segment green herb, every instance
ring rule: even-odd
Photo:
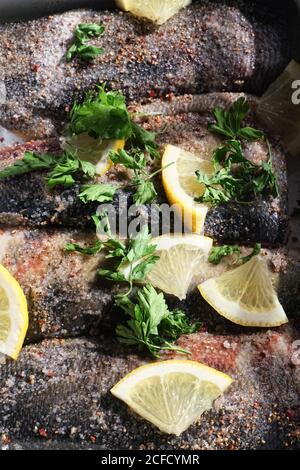
[[[214,204],[218,204],[232,200],[238,202],[250,202],[257,194],[271,195],[275,197],[279,195],[279,190],[276,178],[272,168],[271,148],[267,140],[269,158],[268,162],[263,162],[259,165],[251,162],[244,156],[241,140],[255,140],[264,138],[264,134],[256,129],[249,127],[242,127],[242,122],[249,112],[249,106],[245,98],[240,98],[226,111],[220,108],[215,108],[214,113],[217,123],[209,126],[210,131],[220,134],[228,139],[222,145],[215,149],[212,159],[216,172],[212,177],[208,177],[203,171],[196,171],[196,177],[198,182],[204,185],[204,194],[194,199],[198,202]]]
[[[239,202],[250,202],[256,195],[260,194],[271,195],[275,197],[279,195],[279,190],[276,178],[272,168],[271,157],[271,149],[268,140],[269,162],[263,162],[259,165],[253,163],[246,158],[243,152],[242,144],[241,140],[248,140],[252,141],[264,138],[264,134],[256,129],[249,127],[242,127],[242,122],[249,112],[249,106],[245,98],[239,98],[227,111],[221,108],[215,108],[214,113],[216,120],[216,124],[208,125],[211,132],[217,133],[227,138],[222,145],[215,149],[212,159],[216,172],[211,178],[201,171],[196,171],[196,177],[198,182],[204,185],[204,194],[194,199],[198,202],[214,204],[218,204],[232,200]]]
[[[105,258],[114,258],[115,266],[113,270],[103,269],[98,270],[99,275],[109,280],[120,281],[126,281],[129,285],[129,292],[131,291],[134,281],[143,281],[159,258],[159,256],[153,255],[156,249],[156,245],[150,244],[151,238],[148,232],[148,227],[145,225],[135,238],[129,239],[127,246],[121,245],[120,247],[118,240],[110,239],[103,245],[109,250]],[[122,272],[123,267],[129,267],[129,274],[126,278]]]
[[[88,94],[82,104],[75,103],[72,109],[70,116],[69,133],[78,135],[85,132],[95,138],[101,138],[106,140],[115,139],[128,139],[132,134],[132,123],[125,102],[125,98],[121,93],[113,91],[106,91],[104,87],[98,87],[98,93],[95,95],[91,93]]]
[[[101,36],[105,30],[104,26],[92,23],[86,23],[84,24],[80,24],[76,27],[74,39],[73,44],[69,48],[66,54],[66,60],[71,61],[76,56],[78,56],[85,60],[89,61],[94,59],[97,55],[103,54],[104,50],[101,48],[91,45],[86,44],[92,39]]]
[[[58,158],[54,156],[47,154],[39,155],[35,153],[31,152],[25,152],[22,160],[18,160],[12,165],[3,169],[0,173],[0,181],[8,178],[17,176],[29,173],[34,171],[51,169],[57,164]]]
[[[182,310],[176,309],[169,315],[163,319],[160,325],[160,332],[164,337],[171,338],[175,340],[181,335],[193,334],[199,331],[202,325],[200,322],[191,323]]]
[[[81,104],[75,103],[72,109],[70,116],[69,133],[77,135],[82,133],[86,133],[95,138],[100,138],[108,140],[115,139],[126,139],[128,149],[137,148],[141,151],[147,151],[153,158],[159,158],[160,156],[155,142],[156,134],[145,130],[137,124],[133,122],[129,113],[125,102],[125,98],[121,93],[114,91],[105,91],[105,85],[98,88],[97,94],[89,93]]]
[[[241,142],[237,140],[229,140],[224,142],[224,146],[218,148],[214,151],[212,160],[215,168],[217,169],[221,166],[225,166],[226,168],[231,167],[232,164],[247,164],[248,161],[243,154]]]
[[[240,252],[240,247],[236,245],[222,245],[224,246],[217,247],[213,247],[211,251],[208,259],[210,263],[217,264],[215,265],[219,264],[222,259],[227,256],[234,254],[239,254]]]
[[[87,247],[83,247],[77,244],[69,243],[65,245],[64,249],[69,252],[78,252],[85,255],[94,255],[98,253],[102,250],[103,245],[100,240],[97,240],[93,246]]]
[[[254,140],[262,139],[265,135],[260,131],[248,126],[242,128],[242,122],[246,117],[250,111],[250,107],[245,98],[241,97],[231,105],[228,111],[218,107],[214,109],[213,113],[217,122],[209,126],[210,131],[224,136],[229,139],[237,139]]]
[[[239,255],[241,251],[240,247],[236,245],[225,245],[218,247],[213,247],[210,253],[208,260],[212,263],[218,265],[224,257],[235,254]],[[255,244],[253,251],[248,255],[243,257],[238,255],[236,262],[243,264],[247,262],[254,256],[258,255],[261,250],[261,244]]]
[[[129,346],[135,346],[141,351],[145,350],[155,357],[159,357],[159,350],[172,350],[190,354],[189,351],[177,347],[171,344],[175,340],[182,334],[194,332],[199,330],[200,324],[191,325],[183,312],[177,310],[173,312],[169,310],[162,293],[158,294],[152,286],[148,284],[136,294],[135,302],[131,301],[128,296],[117,299],[116,304],[131,318],[124,324],[117,325],[116,331],[119,341],[123,344]]]
[[[51,188],[58,186],[70,187],[76,183],[76,181],[80,181],[83,179],[94,177],[95,173],[95,166],[91,163],[79,160],[76,155],[66,152],[65,152],[60,162],[56,164],[52,171],[48,174],[47,179],[48,186]]]
[[[80,194],[79,195],[80,200],[85,203],[98,201],[100,203],[112,201],[114,197],[115,193],[118,188],[116,185],[106,184],[89,184],[83,186]]]
[[[145,157],[144,153],[138,151],[134,151],[130,154],[125,151],[125,150],[122,149],[117,152],[110,152],[110,158],[114,164],[120,164],[129,169],[133,170],[137,170],[137,171],[145,169],[147,163]]]
[[[195,201],[203,203],[219,204],[220,203],[229,201],[231,198],[231,194],[229,194],[223,189],[218,187],[226,184],[227,190],[229,185],[235,184],[235,180],[232,176],[227,170],[223,169],[214,174],[212,177],[208,177],[205,173],[200,170],[196,172],[197,181],[205,186],[203,194],[195,198]]]
[[[153,201],[157,195],[157,193],[153,183],[150,181],[144,180],[137,178],[133,180],[133,184],[136,186],[136,190],[134,195],[133,198],[133,202],[137,205],[142,205]]]
[[[157,144],[155,142],[156,137],[156,133],[147,131],[137,124],[132,121],[132,134],[130,143],[132,147],[136,147],[149,153],[152,158],[160,159],[160,154],[157,148]]]
[[[38,155],[38,154],[31,152],[25,152],[22,160],[20,160],[0,172],[0,180],[15,176],[17,176],[36,171],[47,170],[51,170],[46,177],[47,183],[50,188],[53,188],[59,185],[67,187],[71,186],[76,183],[76,181],[80,182],[82,179],[91,178],[95,175],[95,166],[91,163],[79,160],[76,155],[66,152],[59,157],[47,154]]]
[[[157,173],[162,171],[162,168],[151,174],[148,173],[146,168],[147,162],[144,153],[141,152],[133,148],[130,153],[123,150],[119,150],[119,152],[111,152],[110,155],[111,160],[116,164],[121,164],[125,167],[129,169],[134,171],[134,176],[132,180],[132,185],[135,189],[135,193],[133,197],[134,203],[138,205],[142,205],[153,201],[157,195],[154,185],[151,180]]]
[[[252,252],[248,255],[244,257],[241,257],[240,260],[243,263],[245,263],[249,261],[252,257],[256,256],[260,253],[261,249],[261,244],[256,243],[254,247]]]
[[[226,167],[219,169],[211,178],[201,171],[196,172],[197,181],[205,186],[204,194],[194,199],[198,202],[202,202],[209,203],[213,205],[232,200],[238,202],[251,202],[255,196],[259,194],[270,195],[277,198],[279,191],[277,181],[272,169],[271,160],[264,162],[260,165],[254,164],[247,160],[234,168],[228,163]]]

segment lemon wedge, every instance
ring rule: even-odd
[[[162,182],[168,200],[170,204],[175,206],[180,215],[184,218],[184,224],[194,232],[200,233],[203,227],[209,205],[195,202],[194,197],[202,195],[205,189],[204,185],[197,182],[195,172],[201,170],[211,176],[214,171],[212,163],[175,146],[168,144],[162,158]]]
[[[24,294],[19,284],[4,267],[0,264],[0,352],[9,356],[16,360],[18,356],[24,341],[28,326],[28,317],[27,302]]]
[[[193,1],[191,0],[117,0],[117,5],[122,9],[126,11],[130,11],[133,15],[151,20],[152,21],[159,25],[163,24],[165,22],[179,11],[179,10],[188,5]]]
[[[88,135],[88,133],[81,133],[83,134],[75,135],[62,140],[62,146],[64,150],[76,152],[79,158],[84,161],[88,161],[96,165],[96,174],[99,176],[103,176],[111,168],[113,164],[109,157],[110,151],[117,151],[124,148],[125,144],[125,140],[103,140],[100,138],[94,138]]]
[[[202,272],[213,244],[213,239],[195,234],[181,235],[183,234],[176,234],[172,235],[166,234],[151,240],[151,245],[156,245],[156,250],[155,254],[160,256],[160,258],[151,270],[144,281],[153,285],[166,293],[171,294],[177,297],[181,300],[185,298],[193,279]],[[130,266],[126,266],[123,270],[123,274],[127,277],[130,273]],[[133,268],[139,263],[137,262],[131,267]]]
[[[214,369],[197,362],[185,360],[168,360],[139,367],[127,375],[111,389],[111,393],[124,402],[138,414],[159,428],[162,432],[179,436],[184,431],[207,410],[211,408],[215,399],[221,395],[229,386],[233,380],[227,375]]]
[[[288,321],[285,313],[279,301],[271,282],[270,275],[266,262],[261,256],[256,256],[243,265],[219,276],[208,280],[198,286],[200,292],[207,302],[221,315],[233,322],[240,325],[258,327],[272,327],[282,325]]]

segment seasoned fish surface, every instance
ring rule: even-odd
[[[204,413],[200,419],[178,438],[160,433],[157,429],[128,410],[126,406],[110,394],[111,387],[127,373],[145,362],[141,359],[124,351],[116,342],[101,337],[96,341],[84,339],[61,341],[57,340],[47,341],[24,348],[17,363],[7,359],[0,367],[0,433],[12,449],[15,442],[23,442],[25,448],[31,443],[42,448],[78,446],[107,449],[151,449],[155,448],[172,449],[267,449],[300,448],[298,427],[300,418],[298,405],[300,381],[299,368],[294,365],[293,344],[299,333],[299,324],[277,330],[239,336],[215,335],[200,333],[182,338],[179,343],[192,352],[191,358],[230,374],[235,380],[224,396],[218,399],[213,409]],[[175,358],[173,353],[162,358]]]
[[[95,236],[73,230],[13,230],[5,229],[0,232],[0,263],[4,265],[18,281],[23,289],[27,298],[29,309],[29,328],[26,339],[26,343],[47,338],[80,336],[84,334],[96,335],[105,330],[110,335],[115,335],[115,325],[124,319],[124,315],[115,308],[113,296],[127,289],[126,285],[107,282],[97,276],[96,270],[104,265],[103,255],[87,256],[74,253],[69,254],[64,251],[65,243],[72,242],[85,246],[93,244]],[[181,303],[176,297],[166,296],[170,309],[182,308],[192,320],[202,322],[209,331],[221,331],[229,333],[237,333],[244,332],[244,328],[232,324],[216,313],[201,297],[196,285],[205,280],[218,275],[233,267],[227,259],[218,266],[208,263],[202,276],[196,279],[186,300]],[[265,250],[262,252],[267,256],[274,285],[289,318],[297,317],[300,298],[300,262],[287,254],[285,249]],[[248,254],[249,250],[243,249],[243,255]]]
[[[88,333],[94,333],[106,309],[111,308],[112,300],[112,286],[96,286],[96,271],[101,262],[101,257],[90,257],[78,255],[69,255],[64,252],[64,245],[72,240],[76,242],[78,236],[76,232],[18,231],[11,232],[7,230],[0,230],[0,262],[16,277],[23,289],[27,298],[29,311],[29,328],[26,341],[35,341],[47,337],[79,336]],[[80,237],[80,242],[88,244],[93,242],[93,237],[85,235]]]
[[[129,14],[117,11],[109,12],[99,12],[88,10],[79,10],[31,21],[0,25],[1,44],[0,49],[0,68],[6,88],[6,104],[0,107],[0,125],[29,133],[32,138],[51,134],[60,128],[66,112],[74,100],[96,84],[107,82],[113,89],[119,89],[131,100],[141,100],[154,94],[158,95],[192,93],[205,93],[209,91],[246,91],[260,95],[266,88],[282,71],[293,56],[293,20],[295,16],[295,7],[291,1],[275,4],[272,0],[261,2],[238,0],[201,0],[184,9],[159,28],[151,27]],[[75,27],[82,22],[104,23],[106,34],[93,42],[105,50],[104,54],[87,64],[76,59],[70,63],[66,63],[64,56],[73,39]]]
[[[256,201],[251,204],[242,204],[228,203],[224,205],[213,207],[209,210],[204,229],[205,234],[222,243],[262,243],[267,246],[283,243],[287,233],[287,177],[285,151],[275,138],[270,138],[273,167],[277,178],[280,191],[279,197]],[[77,226],[88,226],[90,222],[90,215],[96,212],[97,204],[82,204],[78,198],[79,187],[75,186],[67,189],[48,190],[44,173],[36,172],[0,181],[0,223],[12,226],[22,225],[36,227],[48,225]],[[237,99],[240,94],[220,94],[180,97],[169,105],[156,101],[150,105],[134,108],[138,111],[154,113],[156,109],[160,114],[146,118],[144,125],[147,129],[158,132],[158,142],[162,152],[167,143],[180,146],[210,161],[214,149],[220,144],[221,140],[208,132],[207,126],[211,119],[213,109],[217,104],[228,106]],[[53,139],[47,143],[43,141],[31,142],[23,146],[16,146],[0,151],[0,169],[4,168],[23,156],[24,150],[47,151],[58,151],[59,144]],[[257,163],[269,160],[267,144],[263,141],[247,144],[245,150],[246,157]],[[121,190],[116,195],[114,203],[118,213],[123,213],[123,209],[132,205],[132,193]],[[125,186],[130,184],[130,178],[118,174],[118,170],[114,169],[106,175],[105,180],[111,183],[121,180]],[[162,204],[166,202],[160,179],[157,177],[156,186],[159,194],[157,202]],[[143,217],[150,214],[150,208],[145,206],[138,211]],[[256,99],[249,97],[254,112]],[[251,116],[249,122],[255,125],[255,118]]]

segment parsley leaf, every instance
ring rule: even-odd
[[[92,202],[96,201],[100,203],[112,201],[116,191],[119,188],[115,185],[107,184],[87,184],[82,187],[82,191],[79,195],[80,200],[85,203]]]
[[[143,261],[137,264],[132,270],[131,277],[133,282],[134,281],[140,281],[144,280],[153,267],[153,265],[161,258],[158,256],[152,255],[154,256],[150,256]]]
[[[22,160],[18,160],[15,164],[6,168],[0,172],[0,180],[15,176],[21,175],[35,171],[51,170],[47,175],[46,179],[49,187],[53,188],[59,185],[67,187],[72,186],[78,179],[87,178],[92,178],[95,174],[95,167],[92,163],[79,160],[73,153],[65,152],[62,156],[58,157],[52,155],[46,154],[39,155],[32,152],[25,152]]]
[[[96,96],[90,93],[86,97],[82,104],[75,103],[71,111],[70,117],[69,132],[76,135],[87,132],[91,136],[95,138],[101,138],[106,140],[115,139],[128,139],[132,134],[132,123],[125,102],[125,98],[121,93],[114,91],[110,91],[106,92],[104,87],[98,87],[98,92]]]
[[[69,243],[65,245],[64,249],[68,252],[78,252],[85,255],[93,255],[98,253],[102,250],[103,246],[103,245],[100,240],[97,240],[93,246],[87,247],[83,247],[77,244]]]
[[[135,193],[133,197],[133,200],[136,205],[142,205],[153,201],[157,195],[157,192],[155,188],[153,183],[151,181],[143,180],[137,178],[133,180],[133,184],[136,185],[136,189]]]
[[[119,340],[122,344],[130,346],[135,346],[141,351],[145,350],[155,357],[159,357],[159,350],[174,350],[189,354],[189,351],[181,349],[170,343],[175,340],[182,334],[198,331],[200,324],[191,325],[188,321],[183,312],[179,311],[170,312],[162,293],[158,293],[149,283],[137,293],[134,303],[127,296],[116,300],[116,304],[124,311],[129,318],[125,324],[119,324],[116,329],[116,332]]]
[[[209,129],[211,132],[219,134],[229,139],[234,139],[241,138],[247,140],[257,140],[264,137],[264,133],[249,126],[242,127],[242,122],[246,117],[250,110],[249,105],[244,97],[241,97],[233,103],[227,111],[219,107],[215,108],[213,112],[217,123],[209,125]]]
[[[101,36],[105,30],[104,26],[92,23],[83,23],[85,24],[80,24],[76,27],[74,41],[67,51],[66,56],[65,55],[67,61],[71,61],[75,56],[78,56],[85,60],[89,61],[94,59],[97,56],[103,53],[104,51],[103,49],[92,45],[85,44],[92,39]]]
[[[186,334],[192,334],[198,332],[202,325],[199,321],[192,324],[188,319],[185,314],[182,310],[177,309],[172,312],[166,317],[162,320],[159,328],[160,334],[165,337],[175,340],[181,335]]]
[[[129,283],[131,292],[133,282],[144,280],[147,275],[160,257],[153,255],[156,249],[156,245],[150,245],[151,238],[148,232],[148,227],[145,225],[140,232],[135,238],[129,239],[127,246],[123,245],[117,240],[112,238],[103,243],[108,250],[107,259],[112,258],[115,260],[115,269],[113,270],[102,269],[98,270],[98,275],[114,281],[125,281]],[[121,270],[126,266],[129,266],[129,274],[126,278]]]
[[[144,154],[140,152],[136,151],[133,152],[133,154],[129,154],[124,150],[122,149],[117,152],[110,152],[110,159],[111,159],[113,163],[122,165],[126,168],[133,170],[141,170],[145,168],[146,166],[146,160]]]
[[[223,164],[212,177],[208,177],[205,173],[200,170],[196,172],[196,177],[198,182],[204,185],[205,188],[203,194],[195,198],[195,201],[200,202],[209,203],[214,205],[233,200],[237,202],[250,202],[258,194],[272,195],[273,197],[277,197],[279,193],[278,183],[275,174],[273,173],[271,159],[267,162],[263,162],[259,165],[253,163],[246,159],[241,152],[240,145],[235,145],[235,151],[229,154],[220,152],[219,154],[215,152],[214,157],[215,166]]]
[[[155,141],[156,137],[156,133],[147,131],[137,124],[132,121],[132,127],[131,146],[136,147],[140,149],[148,152],[152,158],[160,159],[160,154],[158,150],[157,145]]]
[[[210,252],[209,257],[208,259],[210,263],[218,265],[224,256],[225,257],[236,253],[239,254],[240,252],[240,247],[236,245],[222,245],[224,246],[217,247],[213,247]]]
[[[67,187],[71,186],[75,184],[75,180],[72,175],[78,172],[80,168],[80,163],[78,159],[72,154],[65,154],[65,158],[61,162],[56,165],[52,171],[48,174],[47,181],[49,187],[52,188],[56,187],[58,185],[62,185]]]
[[[56,164],[59,158],[52,155],[47,154],[39,155],[35,153],[31,152],[25,152],[22,160],[17,160],[14,164],[3,169],[0,173],[0,181],[8,178],[17,176],[29,173],[34,171],[52,169]]]
[[[85,132],[95,138],[101,138],[106,140],[115,139],[125,139],[127,142],[127,147],[132,149],[137,148],[141,151],[146,151],[154,158],[160,158],[156,142],[156,134],[152,132],[147,131],[137,124],[133,122],[129,113],[125,102],[125,98],[120,92],[114,91],[106,91],[104,85],[98,87],[98,92],[95,94],[91,93],[87,94],[84,100],[81,104],[75,103],[70,114],[69,133],[77,135]]]
[[[92,178],[95,174],[95,166],[91,163],[79,160],[76,155],[68,152],[65,152],[59,163],[58,162],[52,171],[48,174],[47,179],[48,186],[51,188],[61,185],[67,187],[72,186],[78,179],[87,178]]]
[[[144,153],[140,152],[133,148],[130,153],[120,149],[118,153],[114,152],[111,152],[110,155],[111,160],[116,164],[121,164],[127,168],[134,171],[134,176],[131,185],[135,187],[135,193],[133,197],[134,203],[138,205],[142,205],[153,201],[157,195],[154,185],[150,179],[158,173],[156,172],[149,175],[146,170],[147,162]],[[161,169],[157,171],[161,171]]]
[[[213,247],[210,252],[209,259],[208,257],[209,262],[218,265],[224,256],[225,257],[233,254],[237,254],[239,255],[241,251],[240,247],[236,245],[222,245],[224,246],[217,247]],[[248,255],[243,257],[241,256],[240,255],[237,259],[237,263],[241,263],[243,264],[249,261],[252,257],[257,255],[260,253],[261,249],[261,245],[259,244],[255,244],[253,251]]]

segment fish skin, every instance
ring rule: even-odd
[[[272,159],[274,171],[277,177],[280,193],[278,198],[269,197],[264,201],[259,199],[252,204],[241,204],[231,203],[210,208],[205,223],[204,231],[206,235],[211,236],[219,243],[261,243],[268,247],[282,244],[286,238],[288,222],[287,183],[287,173],[285,157],[285,151],[276,138],[269,137],[272,149]],[[50,225],[91,227],[90,216],[97,211],[98,204],[84,204],[78,199],[79,185],[66,189],[49,190],[45,181],[45,173],[36,172],[0,181],[0,223],[9,226],[17,226],[21,225],[36,227]],[[147,113],[160,112],[159,116],[151,115],[143,119],[145,128],[158,132],[157,141],[162,152],[166,144],[171,143],[200,155],[205,159],[210,160],[214,149],[220,144],[221,140],[207,131],[207,126],[213,109],[217,104],[228,106],[240,96],[248,97],[253,116],[249,120],[249,124],[256,125],[255,114],[256,98],[248,95],[222,93],[197,96],[186,96],[178,98],[168,105],[159,101],[154,102],[149,106],[132,108],[132,111]],[[33,150],[39,152],[50,150],[57,152],[59,148],[59,142],[54,139],[47,141],[39,141],[0,150],[0,170],[22,157],[25,150]],[[245,153],[248,158],[256,163],[268,160],[268,151],[266,143],[253,142],[246,145]],[[132,205],[132,190],[120,189],[116,194],[114,204],[119,214]],[[116,167],[99,181],[112,183],[122,180],[123,185],[130,185],[130,178]],[[155,181],[158,194],[157,204],[167,202],[159,176]],[[137,210],[144,220],[152,214],[151,207],[146,205]]]
[[[95,239],[95,235],[73,230],[51,230],[47,229],[29,230],[10,230],[6,228],[0,231],[0,261],[19,282],[27,298],[29,309],[29,327],[26,338],[26,343],[32,343],[47,338],[60,338],[87,335],[97,335],[105,330],[108,336],[114,335],[116,325],[124,320],[124,315],[114,305],[114,295],[122,291],[126,292],[127,286],[103,280],[97,276],[96,270],[103,265],[104,260],[102,255],[87,256],[76,253],[65,253],[64,248],[66,243],[71,242],[86,246],[92,245]],[[232,268],[232,260],[226,259],[217,266],[209,263],[203,275],[195,279],[187,298],[181,302],[176,297],[166,296],[170,309],[182,308],[193,321],[201,321],[210,332],[222,331],[228,333],[238,334],[244,331],[243,327],[236,326],[219,315],[205,301],[200,295],[196,286],[208,278],[217,276]],[[300,298],[300,262],[289,256],[285,249],[263,250],[263,254],[267,257],[273,282],[283,306],[289,318],[297,318]],[[248,254],[252,249],[242,248],[242,255]]]
[[[299,49],[299,43],[295,42],[293,24],[296,12],[292,1],[275,3],[270,0],[264,2],[237,0],[201,0],[184,9],[159,28],[154,28],[126,13],[111,11],[76,10],[36,20],[0,25],[1,44],[0,53],[0,68],[6,88],[6,103],[0,107],[0,124],[8,128],[28,133],[35,138],[52,135],[59,132],[67,111],[76,97],[81,98],[83,93],[99,83],[106,82],[114,89],[120,89],[129,100],[147,99],[151,91],[157,95],[192,93],[206,93],[210,91],[246,91],[256,94],[262,94],[270,83],[279,75]],[[66,64],[64,56],[72,41],[75,28],[81,22],[104,23],[107,32],[92,43],[104,48],[105,53],[97,57],[91,65],[75,60]],[[298,44],[295,54],[293,45]]]
[[[24,347],[17,363],[7,358],[0,366],[0,433],[12,449],[18,442],[25,448],[30,445],[42,448],[71,448],[76,445],[80,448],[123,449],[145,449],[162,448],[166,450],[191,449],[300,449],[298,396],[300,383],[299,367],[295,367],[294,342],[299,335],[299,323],[282,327],[275,331],[270,330],[258,333],[235,336],[220,334],[214,335],[204,332],[182,337],[178,344],[187,348],[192,352],[191,358],[228,374],[235,380],[223,396],[216,401],[214,409],[205,413],[200,420],[179,437],[162,434],[157,429],[128,410],[127,406],[109,393],[112,386],[129,372],[148,361],[125,350],[113,340],[103,337],[97,339],[46,340],[39,344]],[[171,353],[162,355],[162,359],[183,359],[182,355]]]
[[[206,217],[204,230],[205,235],[217,240],[221,244],[231,244],[240,243],[240,239],[246,244],[252,244],[258,242],[264,245],[277,245],[285,242],[287,238],[288,223],[287,218],[282,218],[278,211],[272,210],[266,202],[258,200],[256,203],[248,206],[232,202],[221,204],[214,208],[209,210]]]

